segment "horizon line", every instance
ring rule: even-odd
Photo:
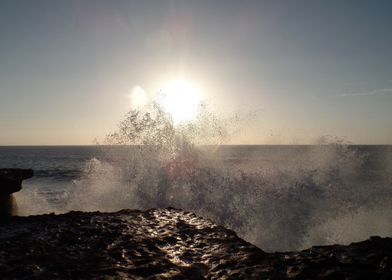
[[[300,144],[208,144],[194,145],[197,146],[327,146],[336,145],[359,146],[392,146],[392,143],[388,144],[367,144],[345,143],[322,143],[318,144],[316,143],[310,144],[305,144]],[[95,147],[114,147],[137,146],[146,146],[144,145],[128,145],[98,144],[36,144],[31,145],[29,144],[0,144],[0,148],[7,147]]]

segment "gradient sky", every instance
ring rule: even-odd
[[[241,134],[233,136],[231,143],[262,144],[288,144],[313,143],[319,136],[330,135],[359,144],[392,144],[392,1],[331,0],[285,1],[274,0],[268,1],[199,1],[60,1],[54,0],[40,1],[1,0],[0,5],[0,145],[89,144],[113,130],[120,119],[131,108],[129,93],[136,85],[151,95],[170,79],[184,77],[200,86],[212,109],[227,115],[257,111],[258,115],[249,122]]]

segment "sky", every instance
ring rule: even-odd
[[[244,129],[230,139],[231,144],[312,144],[320,137],[326,135],[357,144],[392,144],[392,1],[332,0],[291,0],[252,1],[218,0],[176,1],[170,0],[117,1],[1,0],[0,5],[0,145],[87,145],[111,132],[132,105],[130,94],[136,88],[152,96],[173,79],[185,79],[195,84],[210,108],[222,116],[241,115],[257,112],[255,117],[243,124]]]

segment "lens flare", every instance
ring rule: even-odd
[[[130,92],[129,97],[131,100],[131,108],[133,109],[137,109],[143,107],[147,102],[147,95],[145,91],[142,87],[138,86],[135,86]]]

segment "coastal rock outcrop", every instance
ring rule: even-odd
[[[392,238],[373,237],[365,241],[348,245],[319,246],[299,252],[267,253],[237,236],[235,232],[224,228],[194,214],[171,208],[143,210],[124,210],[114,213],[99,213],[70,212],[62,215],[47,215],[24,217],[12,217],[9,222],[0,226],[0,275],[6,279],[392,279]]]
[[[14,214],[16,210],[16,205],[15,200],[12,195],[12,194],[21,190],[22,186],[22,181],[25,179],[31,178],[34,174],[33,170],[29,169],[0,169],[0,221],[5,219]]]

